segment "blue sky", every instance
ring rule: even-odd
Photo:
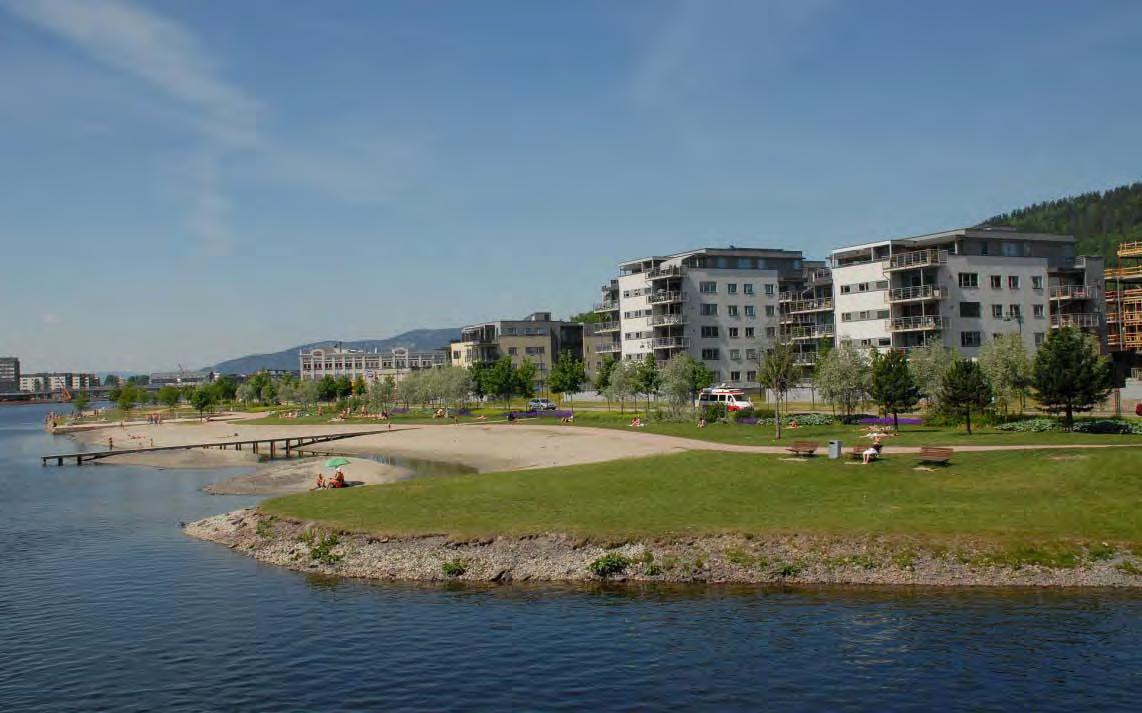
[[[152,370],[197,365],[327,338],[382,338],[416,327],[443,327],[550,310],[563,317],[590,305],[620,259],[717,245],[799,248],[815,258],[840,245],[962,226],[1025,203],[1132,182],[1141,176],[1142,3],[1126,0],[919,3],[902,0],[636,0],[429,2],[410,0],[227,0],[0,0],[0,353],[20,356],[25,370]]]

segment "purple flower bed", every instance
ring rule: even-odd
[[[410,409],[406,408],[395,408],[390,410],[390,413],[397,414],[402,414],[409,413]]]
[[[894,425],[894,420],[890,417],[888,418],[864,418],[859,421],[860,424],[881,425]],[[919,418],[901,418],[897,421],[902,425],[923,425],[923,419]]]
[[[740,424],[756,425],[760,419],[752,417],[745,417],[747,418],[742,418],[736,421]]]
[[[468,409],[460,409],[456,411],[456,414],[460,416],[470,416],[472,412]]]
[[[513,411],[517,418],[564,418],[572,416],[572,411],[550,410],[543,410],[541,411]],[[502,414],[504,418],[507,418],[508,412]]]

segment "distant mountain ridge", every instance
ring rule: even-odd
[[[1103,255],[1108,265],[1117,265],[1117,243],[1142,240],[1142,181],[1133,184],[1035,204],[987,219],[981,226],[1010,226],[1020,230],[1073,235],[1076,239],[1077,253],[1081,255]]]
[[[451,340],[458,339],[460,335],[460,327],[439,329],[420,329],[409,331],[387,339],[347,340],[323,340],[293,347],[273,353],[250,355],[218,363],[212,367],[215,372],[222,374],[252,374],[264,369],[276,370],[283,369],[297,370],[299,366],[299,352],[316,347],[340,344],[347,349],[387,352],[395,348],[403,347],[413,351],[430,351],[448,345]]]

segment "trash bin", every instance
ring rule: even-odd
[[[831,459],[837,459],[841,457],[843,448],[841,440],[832,440],[828,442],[828,457]]]

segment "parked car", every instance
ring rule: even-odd
[[[532,398],[527,403],[527,408],[532,411],[539,410],[556,410],[558,405],[546,398]]]
[[[1136,410],[1136,415],[1141,416],[1142,416],[1142,402],[1140,402],[1136,405],[1135,412]]]

